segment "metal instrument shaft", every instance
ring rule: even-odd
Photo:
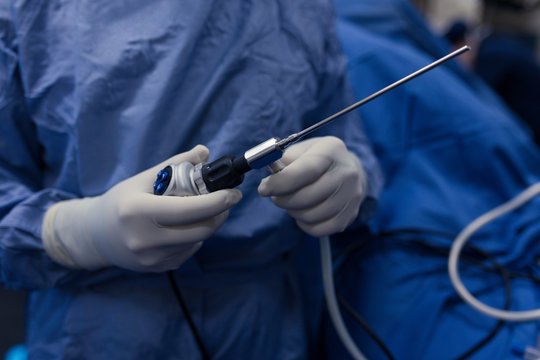
[[[397,81],[359,101],[322,120],[319,122],[297,133],[292,134],[284,139],[279,141],[276,145],[279,149],[283,150],[312,132],[318,129],[343,115],[348,113],[380,96],[389,91],[413,79],[426,72],[427,72],[453,58],[458,56],[470,50],[470,46],[464,46],[459,49],[443,57],[420,69]]]

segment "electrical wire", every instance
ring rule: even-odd
[[[338,306],[333,278],[333,268],[331,251],[329,237],[326,236],[319,239],[320,244],[322,272],[324,292],[328,311],[337,333],[344,346],[352,357],[356,360],[366,360],[366,358],[358,348],[349,333],[345,325]]]
[[[503,281],[505,294],[504,309],[509,309],[511,300],[511,283],[512,273],[499,263],[490,255],[476,247],[467,244],[468,251],[476,254],[489,261],[493,264],[494,269],[484,267],[486,271],[496,270],[501,276]],[[458,360],[464,360],[469,358],[475,353],[487,345],[502,329],[505,323],[505,320],[499,320],[491,330],[479,341],[468,350],[456,358]],[[443,237],[451,241],[456,237],[453,233],[422,229],[401,229],[396,231],[387,233],[386,236],[390,235],[394,236],[398,233],[416,235],[430,235]],[[421,241],[414,241],[415,244],[422,246],[437,253],[442,256],[448,256],[449,247],[437,247]],[[478,262],[470,255],[465,259],[471,262]],[[514,274],[514,276],[520,276],[523,274]],[[522,275],[526,277],[528,275]]]
[[[394,360],[395,358],[390,351],[386,345],[363,318],[360,315],[354,308],[353,306],[348,303],[342,295],[337,294],[338,300],[339,302],[345,309],[364,330],[373,341],[378,345],[381,350],[389,360]]]
[[[204,344],[197,328],[192,318],[186,303],[179,287],[174,276],[174,271],[168,271],[167,275],[171,288],[175,295],[176,299],[192,333],[200,352],[203,360],[210,360],[211,358],[207,349]]]
[[[463,283],[459,275],[458,268],[459,259],[464,246],[473,234],[485,225],[525,204],[540,193],[540,183],[536,183],[529,187],[512,199],[477,218],[461,231],[455,240],[452,245],[448,262],[448,272],[453,286],[461,298],[478,311],[495,318],[510,321],[531,321],[540,319],[540,309],[520,311],[501,310],[488,305],[480,301],[472,294],[468,290]]]
[[[511,278],[524,277],[536,282],[540,282],[540,278],[527,274],[512,273],[495,261],[493,257],[472,245],[468,245],[467,248],[470,254],[464,259],[468,261],[484,264],[478,260],[473,258],[471,254],[476,254],[492,263],[493,268],[483,267],[485,270],[490,271],[496,270],[501,276],[503,280],[505,292],[505,297],[504,308],[509,310],[511,298]],[[371,234],[367,238],[371,239],[376,238],[388,238],[399,237],[405,235],[431,235],[445,238],[451,241],[455,238],[455,234],[446,232],[428,229],[421,229],[405,228],[377,234]],[[370,327],[368,323],[347,303],[344,298],[340,297],[340,302],[344,305],[349,305],[344,307],[373,340],[385,354],[389,358],[388,353],[391,354],[384,342],[380,339]],[[502,329],[505,322],[500,319],[489,332],[472,347],[456,358],[458,360],[467,359],[488,344]],[[340,256],[344,258],[338,270],[344,268],[347,262],[351,259],[351,255],[370,242],[365,239],[349,246]],[[425,249],[438,255],[446,257],[449,251],[449,247],[438,247],[418,240],[410,241],[409,239],[409,244],[420,246]],[[385,347],[389,352],[385,352]]]
[[[468,359],[475,353],[480,350],[484,347],[492,340],[496,337],[496,336],[502,329],[504,327],[505,321],[499,319],[496,324],[488,334],[475,345],[467,351],[457,358],[457,360],[464,360]],[[491,261],[500,274],[503,279],[505,294],[505,301],[503,305],[504,309],[509,309],[511,301],[511,280],[510,273],[501,265],[497,262],[490,256],[486,256],[487,254],[482,255],[490,261]],[[473,248],[477,252],[482,253],[479,249]]]

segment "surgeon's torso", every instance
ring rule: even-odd
[[[303,127],[305,114],[315,108],[322,76],[341,76],[341,70],[332,68],[333,54],[328,54],[327,16],[320,16],[327,9],[327,4],[313,1],[252,1],[238,0],[216,1],[40,1],[15,1],[13,10],[20,58],[20,69],[29,111],[37,127],[46,168],[46,187],[55,187],[84,196],[99,195],[118,182],[173,155],[200,143],[209,147],[212,159],[227,154],[238,154],[272,136],[284,136]],[[256,186],[265,173],[261,171],[248,174],[243,185],[244,201],[231,212],[230,219],[213,240],[207,242],[200,254],[219,259],[226,257],[273,256],[289,249],[301,234],[283,212],[256,194]],[[248,254],[237,254],[244,248]]]

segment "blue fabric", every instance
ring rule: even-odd
[[[8,350],[4,357],[4,360],[27,360],[28,356],[26,347],[23,345],[16,345],[18,346],[14,346]]]
[[[9,287],[32,289],[29,299],[28,354],[32,359],[137,359],[198,359],[200,355],[163,274],[138,274],[113,268],[92,272],[70,270],[54,264],[44,253],[40,235],[43,214],[51,204],[66,199],[99,195],[118,182],[169,157],[201,143],[209,146],[212,160],[226,154],[236,155],[272,136],[286,136],[349,104],[351,100],[344,77],[345,65],[335,36],[331,5],[322,0],[260,2],[240,0],[214,1],[104,1],[23,0],[0,3],[0,280]],[[259,358],[300,359],[309,357],[306,315],[316,315],[320,308],[307,307],[289,257],[305,237],[287,214],[256,194],[256,188],[265,171],[252,171],[241,187],[245,199],[231,211],[229,220],[176,274],[196,323],[213,359]],[[340,136],[360,156],[370,176],[370,196],[376,196],[381,180],[355,114],[351,115],[315,134]]]
[[[475,63],[475,70],[504,100],[513,111],[530,127],[533,132],[536,143],[540,145],[540,66],[535,58],[535,46],[536,42],[534,37],[520,36],[501,33],[492,33],[483,40],[479,48]]]
[[[338,290],[357,309],[388,346],[397,359],[455,359],[487,335],[497,321],[478,313],[463,302],[451,287],[447,272],[447,255],[454,235],[476,217],[509,199],[530,185],[540,180],[540,153],[528,133],[488,89],[471,74],[451,64],[436,69],[389,93],[360,109],[366,131],[383,168],[386,184],[380,198],[378,211],[370,224],[370,230],[376,237],[348,255],[337,275]],[[349,61],[349,74],[358,97],[362,97],[433,61],[437,48],[426,51],[422,45],[439,41],[429,34],[407,1],[357,1],[350,7],[339,0],[337,10],[340,15],[338,32]],[[485,228],[471,243],[489,254],[511,271],[538,274],[540,200],[535,200],[527,206]],[[535,345],[540,324],[530,323],[506,324],[497,336],[471,358],[476,359],[503,359],[520,358],[511,349]],[[460,268],[466,283],[482,300],[494,306],[503,307],[505,287],[498,272],[482,270],[477,257],[465,257]],[[524,279],[512,280],[511,308],[522,309],[540,308],[538,285]],[[353,336],[370,359],[386,359],[383,354],[361,328],[347,317]],[[327,344],[328,359],[348,359],[345,351],[334,335],[330,334]],[[389,24],[386,28],[363,20],[375,10],[392,9],[384,19]],[[348,233],[341,240],[361,243],[362,233]],[[426,41],[419,41],[412,34],[420,35]],[[412,234],[403,229],[415,229]]]
[[[353,25],[360,26],[365,30],[373,34],[377,34],[386,39],[391,39],[402,46],[407,45],[424,53],[433,58],[439,58],[449,53],[451,48],[449,43],[440,38],[435,36],[422,17],[410,3],[410,1],[402,0],[366,0],[362,1],[334,0],[340,22],[349,23]],[[488,101],[499,104],[499,100],[483,83],[479,78],[472,76],[456,62],[446,63],[446,67],[452,70],[453,74],[469,85],[480,96]],[[362,53],[362,48],[347,50]]]

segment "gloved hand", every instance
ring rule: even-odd
[[[138,174],[116,185],[101,196],[65,201],[55,204],[46,212],[42,229],[42,236],[46,252],[57,262],[65,266],[91,270],[109,266],[116,266],[135,271],[154,272],[176,269],[200,248],[204,239],[212,235],[228,216],[228,209],[240,201],[242,196],[239,190],[222,190],[210,194],[190,197],[160,196],[153,195],[152,185],[157,172],[168,164],[186,161],[197,163],[206,161],[208,157],[208,148],[199,145],[188,152],[180,154],[155,167]]]
[[[313,236],[319,237],[336,233],[342,231],[355,220],[367,189],[367,181],[365,173],[359,160],[355,155],[348,151],[344,143],[336,137],[321,137],[307,140],[297,143],[286,150],[281,160],[286,166],[283,170],[262,180],[258,189],[259,194],[263,196],[271,196],[274,203],[288,212],[294,218],[301,229]]]

